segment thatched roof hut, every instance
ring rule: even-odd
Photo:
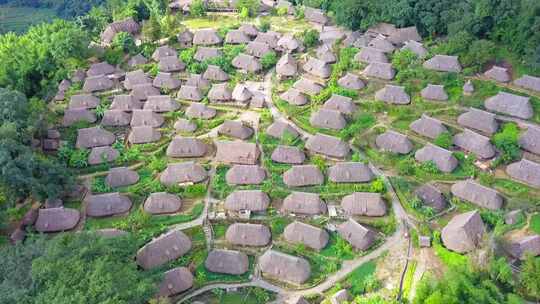
[[[189,289],[193,286],[194,277],[188,268],[184,267],[176,267],[166,272],[162,281],[159,286],[157,296],[160,297],[169,297],[183,292]]]
[[[484,73],[484,76],[488,78],[492,79],[498,82],[506,83],[511,81],[511,76],[506,68],[501,67],[497,66],[492,66],[489,70]]]
[[[530,102],[530,98],[505,92],[499,92],[498,94],[489,98],[485,100],[484,105],[488,110],[501,113],[520,118],[525,119],[529,119],[533,117],[534,113],[533,109]]]
[[[86,215],[90,217],[104,217],[122,214],[129,211],[132,206],[132,202],[128,197],[117,192],[113,193],[110,193],[91,195],[87,202],[86,211]]]
[[[227,196],[225,200],[225,209],[232,211],[249,210],[253,212],[258,212],[265,211],[268,207],[270,203],[270,199],[268,195],[264,192],[260,190],[236,190]]]
[[[111,145],[115,142],[116,138],[114,134],[98,126],[94,127],[84,128],[77,130],[78,133],[76,143],[76,148],[91,148],[95,147]]]
[[[327,44],[322,44],[316,51],[316,57],[321,61],[327,64],[335,63],[337,61],[337,57],[334,53],[332,46],[331,46]]]
[[[77,94],[79,95],[75,95],[71,96],[70,101],[68,107],[70,109],[82,108],[89,109],[93,109],[97,107],[100,103],[100,99],[97,97],[90,94]]]
[[[161,133],[159,130],[155,129],[151,126],[136,126],[132,128],[130,134],[129,132],[128,141],[132,144],[142,144],[159,141],[161,138]]]
[[[324,183],[324,176],[318,167],[314,165],[295,165],[283,173],[283,182],[289,187],[298,187],[316,185],[320,185]]]
[[[339,235],[352,245],[356,249],[362,251],[368,249],[374,242],[376,237],[376,233],[360,224],[351,218],[349,220],[339,225],[337,228]]]
[[[208,80],[215,81],[225,81],[229,80],[229,75],[221,69],[221,67],[214,65],[208,65],[208,66],[204,73],[203,72],[203,77]]]
[[[203,62],[203,61],[223,56],[223,52],[218,48],[212,47],[198,47],[196,52],[193,58],[198,61]]]
[[[316,77],[325,78],[326,78],[330,77],[331,71],[330,65],[323,61],[316,58],[311,57],[303,66],[303,70],[312,75]]]
[[[127,167],[116,167],[110,169],[105,179],[105,183],[109,186],[113,188],[126,186],[134,184],[139,181],[139,174],[135,171]]]
[[[181,209],[182,205],[182,201],[177,195],[164,192],[157,192],[155,193],[151,193],[145,201],[144,204],[144,211],[151,214],[165,214],[176,213]]]
[[[304,12],[304,17],[307,21],[320,24],[322,25],[326,25],[329,21],[329,19],[322,10],[310,7],[305,7]]]
[[[234,67],[245,71],[255,73],[261,70],[262,70],[262,66],[258,59],[256,57],[249,55],[241,53],[240,53],[231,62]]]
[[[293,139],[298,137],[299,135],[298,131],[288,123],[279,120],[274,122],[266,129],[266,134],[272,137],[278,138],[282,138],[284,136],[289,136]]]
[[[178,72],[183,70],[187,67],[186,66],[177,56],[168,56],[166,57],[162,57],[159,61],[158,66],[160,71],[163,72]]]
[[[305,155],[303,151],[296,147],[279,145],[274,150],[271,155],[272,161],[280,163],[293,164],[302,164],[305,160]]]
[[[298,257],[272,250],[267,250],[259,259],[259,267],[263,274],[264,275],[282,281],[289,282],[295,284],[301,284],[308,280],[311,274],[311,271],[309,262],[303,258]]]
[[[174,163],[170,163],[165,170],[161,173],[160,180],[161,183],[167,186],[172,186],[181,183],[197,183],[206,180],[207,176],[207,172],[199,163],[191,162]]]
[[[137,253],[136,260],[138,265],[146,270],[154,268],[177,259],[187,253],[191,249],[192,245],[191,241],[188,236],[179,230],[172,230],[165,233],[154,239],[142,247]]]
[[[177,97],[180,99],[188,100],[193,101],[201,101],[204,97],[203,93],[200,90],[200,89],[195,86],[183,85],[178,92]]]
[[[83,87],[83,91],[86,92],[90,93],[100,91],[104,91],[112,89],[114,86],[114,82],[110,79],[104,75],[100,75],[96,76],[86,77]]]
[[[231,30],[229,31],[228,31],[225,37],[225,43],[232,44],[242,44],[250,42],[250,38],[249,37],[244,31],[240,30]]]
[[[144,73],[144,71],[140,69],[137,70],[128,72],[127,72],[125,76],[124,86],[127,90],[131,90],[132,89],[134,85],[143,84],[147,84],[152,83],[152,79]]]
[[[407,136],[397,132],[390,130],[382,134],[381,134],[376,137],[376,144],[379,149],[393,153],[402,154],[407,154],[411,152],[413,148],[412,142],[408,138]]]
[[[329,234],[323,229],[307,224],[297,221],[293,222],[285,227],[283,235],[286,241],[293,244],[302,244],[317,251],[323,249],[327,244],[329,240]]]
[[[422,41],[422,39],[416,27],[417,26],[411,26],[409,27],[399,28],[394,31],[388,38],[389,39],[387,40],[396,45],[401,45],[408,41],[413,41],[417,42]]]
[[[74,228],[79,221],[80,217],[80,213],[77,209],[59,207],[57,208],[53,208],[39,209],[38,213],[37,218],[34,224],[34,228],[39,232],[57,232],[70,230]]]
[[[324,128],[337,130],[341,130],[346,126],[347,122],[343,116],[340,111],[329,109],[321,108],[316,112],[312,112],[310,119],[310,125],[320,128]]]
[[[473,180],[467,180],[463,181],[460,181],[456,183],[451,187],[451,191],[453,195],[463,200],[468,201],[472,203],[481,207],[493,210],[498,210],[502,207],[504,200],[503,196],[497,191],[491,188],[486,187],[478,183]]]
[[[519,141],[519,145],[525,150],[535,154],[540,155],[540,127],[530,126],[529,126],[525,132],[520,136]]]
[[[274,51],[272,49],[267,43],[261,42],[252,41],[246,46],[245,53],[249,55],[253,56],[257,58],[261,58],[266,55]]]
[[[247,103],[253,97],[253,93],[250,91],[246,85],[238,82],[232,92],[232,97],[235,101],[243,103]]]
[[[166,155],[170,157],[186,158],[193,157],[203,157],[207,153],[208,149],[207,145],[199,139],[193,137],[189,137],[175,136],[171,142],[168,146],[166,151]]]
[[[374,179],[375,176],[368,165],[363,163],[357,162],[345,162],[341,163],[338,163],[332,166],[328,170],[328,177],[330,181],[337,183],[357,183],[368,182]]]
[[[259,32],[256,26],[252,24],[247,23],[243,23],[239,28],[239,30],[243,31],[247,36],[251,37],[255,37],[257,36]]]
[[[446,101],[448,100],[448,96],[444,89],[444,85],[438,85],[428,84],[423,90],[422,88],[421,94],[422,98],[429,100],[442,101]]]
[[[341,202],[341,206],[348,215],[353,216],[359,215],[366,216],[384,216],[387,212],[387,208],[381,194],[377,193],[359,192],[355,192],[351,194],[344,197]]]
[[[506,173],[512,178],[532,186],[536,188],[540,188],[540,164],[523,158],[523,159],[517,162],[508,165],[506,169]]]
[[[147,126],[154,127],[160,127],[164,122],[163,116],[151,110],[133,110],[132,116],[131,123],[130,122],[131,127]]]
[[[232,100],[232,93],[230,89],[229,88],[227,83],[220,83],[218,84],[213,84],[209,92],[208,93],[208,98],[211,102],[216,103],[227,102]]]
[[[285,34],[278,40],[277,45],[277,50],[279,50],[285,53],[290,53],[296,51],[300,51],[304,49],[302,42],[297,39],[291,34]]]
[[[435,186],[431,184],[425,184],[415,189],[414,193],[423,203],[425,205],[432,208],[437,212],[439,212],[445,209],[447,204],[447,201],[442,192]]]
[[[150,95],[151,96],[160,95],[160,91],[150,83],[146,84],[143,84],[133,85],[132,92],[131,90],[131,95],[135,98],[140,101],[146,101]]]
[[[381,89],[375,93],[375,99],[378,100],[383,101],[387,103],[400,105],[404,105],[409,104],[411,100],[410,96],[406,93],[405,88],[401,86],[391,85],[387,84],[384,88]]]
[[[435,145],[428,143],[427,145],[420,149],[416,151],[415,155],[415,159],[419,162],[423,163],[426,162],[433,162],[440,171],[447,173],[451,172],[458,166],[459,162],[450,151]]]
[[[432,70],[444,72],[454,72],[459,73],[462,69],[457,56],[440,55],[436,55],[428,60],[424,62],[423,67],[427,69]]]
[[[254,246],[258,247],[265,246],[269,244],[271,240],[271,234],[270,230],[267,226],[259,224],[243,223],[234,223],[228,227],[225,236],[226,240],[230,243],[235,245],[246,246]]]
[[[205,268],[211,272],[227,274],[232,275],[240,275],[246,273],[249,269],[249,261],[248,256],[244,253],[238,251],[219,249],[212,249],[209,253],[205,261]]]
[[[228,163],[245,164],[249,165],[256,164],[260,155],[260,151],[255,143],[251,143],[239,141],[215,141],[215,143],[217,150],[215,158],[215,161],[219,162]]]
[[[281,34],[276,32],[270,31],[266,32],[259,32],[257,36],[253,42],[264,43],[268,45],[273,49],[276,49],[279,38],[281,38]]]
[[[127,112],[130,112],[135,109],[142,109],[142,103],[140,102],[135,98],[131,95],[115,95],[112,103],[110,107],[111,110],[119,110]]]
[[[179,43],[181,48],[191,48],[193,44],[193,40],[194,34],[188,29],[184,29],[182,32],[177,35],[178,44]]]
[[[477,210],[455,215],[446,226],[442,229],[441,238],[446,248],[459,253],[466,253],[471,251],[478,247],[482,239],[484,232],[484,225],[479,213]]]
[[[419,57],[418,58],[422,59],[426,57],[428,53],[427,49],[424,47],[422,43],[415,41],[410,40],[406,42],[405,43],[401,50],[408,50],[417,55]]]
[[[96,117],[95,113],[87,109],[81,108],[77,109],[66,109],[64,112],[62,123],[63,126],[70,126],[78,122],[83,121],[90,123],[93,123],[97,121],[97,117]]]
[[[357,111],[357,107],[350,97],[347,97],[335,94],[331,94],[333,95],[324,103],[323,108],[324,109],[334,110],[346,115],[350,115],[356,112]]]
[[[511,241],[507,248],[510,254],[514,257],[525,261],[527,254],[531,254],[533,256],[540,256],[540,235],[530,235],[528,236],[520,237],[519,239]]]
[[[291,77],[296,76],[298,72],[298,68],[296,60],[288,53],[286,53],[279,59],[276,65],[276,73],[281,76],[287,77]]]
[[[306,96],[299,90],[294,88],[290,88],[279,96],[281,99],[287,102],[292,105],[300,106],[304,105],[308,103],[308,100]]]
[[[148,63],[148,59],[141,54],[137,54],[137,55],[131,57],[127,63],[130,68],[134,68],[138,66],[143,65]]]
[[[228,136],[239,139],[244,140],[250,138],[254,133],[253,129],[245,125],[240,121],[226,120],[218,129],[218,134]]]
[[[227,172],[225,177],[228,184],[233,185],[254,185],[262,183],[266,177],[266,171],[261,167],[257,165],[233,165]]]
[[[201,90],[205,90],[209,88],[210,86],[210,82],[200,74],[190,74],[185,84],[183,85],[188,86],[192,86],[196,87]]]
[[[463,132],[455,135],[453,139],[453,144],[458,147],[466,151],[472,152],[474,154],[479,158],[483,159],[487,159],[491,158],[495,156],[495,150],[494,146],[490,143],[490,138],[479,134],[472,131],[466,128]]]
[[[368,64],[374,62],[384,63],[388,63],[389,62],[387,57],[385,53],[381,50],[370,47],[364,47],[355,55],[354,59],[359,62],[368,63]]]
[[[458,117],[457,121],[461,126],[477,130],[485,133],[490,135],[496,133],[499,126],[496,120],[496,115],[492,113],[481,110],[474,108],[470,108],[469,111],[462,114]]]
[[[316,95],[320,93],[322,91],[323,87],[317,83],[309,79],[302,77],[293,84],[293,88],[303,93],[311,96],[312,95]]]
[[[309,138],[306,143],[306,148],[312,153],[316,153],[324,155],[329,157],[336,158],[345,158],[349,154],[350,150],[348,143],[336,137],[319,133],[316,134],[316,135]]]
[[[537,92],[540,92],[540,77],[536,77],[528,75],[524,75],[520,78],[516,79],[513,83],[517,86],[530,90]]]
[[[169,73],[159,72],[153,81],[153,86],[163,89],[173,90],[179,88],[182,82],[178,79],[173,77],[171,73]]]
[[[431,117],[425,114],[422,114],[421,118],[412,122],[409,127],[414,132],[426,137],[433,139],[437,138],[442,133],[448,132],[448,130],[443,124],[440,120]]]
[[[145,103],[143,109],[146,110],[150,110],[158,113],[176,111],[181,107],[174,99],[167,95],[156,95],[154,96],[149,96],[147,101]]]
[[[338,85],[344,88],[352,90],[359,90],[365,87],[365,85],[361,78],[359,76],[349,72],[347,72],[344,76],[338,79]]]
[[[325,214],[327,211],[327,207],[324,201],[320,199],[319,195],[315,193],[299,192],[292,192],[283,200],[282,211],[288,213],[293,213],[297,214],[310,215]]]
[[[202,103],[198,103],[192,102],[188,108],[187,108],[185,113],[188,118],[197,119],[197,118],[204,119],[210,119],[216,116],[217,112],[215,109],[209,107]]]
[[[222,43],[222,38],[220,37],[215,29],[202,29],[195,31],[193,38],[193,44],[196,45],[217,45]]]
[[[95,76],[108,75],[112,74],[116,72],[116,68],[112,65],[106,62],[99,62],[97,63],[91,64],[90,68],[88,69],[86,73],[88,77]]]
[[[101,121],[101,125],[104,126],[126,126],[130,124],[131,118],[131,113],[128,113],[121,110],[107,110],[103,113],[103,117]]]
[[[197,124],[187,119],[181,118],[180,118],[175,122],[174,127],[174,128],[177,132],[190,133],[194,132],[197,128]]]
[[[167,45],[166,45],[156,48],[152,55],[152,59],[157,62],[160,61],[161,58],[172,56],[178,56],[178,54],[176,50],[171,47]]]

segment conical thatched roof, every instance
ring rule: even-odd
[[[345,142],[336,137],[328,135],[317,133],[316,135],[309,138],[306,143],[306,148],[311,152],[325,155],[329,157],[338,158],[344,158],[349,154],[350,150],[349,144]]]
[[[279,96],[281,99],[287,102],[292,105],[302,106],[308,103],[308,100],[306,96],[302,94],[303,93],[299,90],[294,88],[290,88]]]
[[[495,156],[495,150],[494,146],[490,143],[490,138],[479,134],[472,131],[466,128],[463,132],[455,135],[453,139],[453,144],[462,149],[473,153],[479,158],[483,159],[487,159],[491,158]]]
[[[88,157],[88,164],[90,165],[94,165],[101,164],[107,162],[111,162],[117,159],[120,155],[119,151],[115,149],[110,146],[102,146],[100,147],[96,147],[92,148]]]
[[[101,123],[102,126],[126,126],[130,124],[132,114],[119,110],[106,110],[103,115],[103,117]]]
[[[322,173],[317,166],[311,165],[297,165],[290,168],[290,169],[283,173],[283,182],[289,187],[298,187],[314,185],[320,185],[324,183],[324,177]]]
[[[432,70],[444,72],[454,72],[459,73],[462,69],[457,56],[435,55],[434,57],[424,62],[423,67],[427,69]]]
[[[266,130],[266,134],[273,137],[277,138],[281,138],[286,135],[287,136],[289,136],[294,139],[298,137],[299,135],[298,131],[289,124],[285,122],[281,121],[274,121]]]
[[[209,252],[208,256],[205,262],[205,268],[212,272],[234,275],[240,275],[247,272],[249,269],[249,261],[248,256],[244,253],[238,251],[219,249],[214,249]]]
[[[400,86],[390,85],[388,84],[383,88],[375,93],[375,99],[386,102],[391,104],[404,105],[409,104],[411,101],[410,96],[406,92],[404,87]]]
[[[315,193],[297,192],[293,192],[284,199],[282,207],[282,211],[287,213],[291,213],[309,215],[325,214],[327,211],[327,207],[324,201],[320,199],[319,195]]]
[[[248,36],[244,31],[240,30],[231,30],[229,31],[228,31],[225,38],[225,42],[231,44],[241,44],[250,42],[250,38]]]
[[[264,275],[282,281],[289,282],[295,284],[301,284],[308,280],[311,274],[310,265],[308,261],[302,258],[271,250],[267,250],[259,259],[259,267],[263,274]]]
[[[276,66],[276,73],[279,75],[287,77],[291,77],[297,75],[298,71],[297,63],[295,59],[288,53],[285,53],[280,59],[277,63]]]
[[[429,142],[427,145],[415,152],[415,158],[417,161],[422,163],[427,162],[433,162],[440,171],[448,173],[453,171],[457,167],[459,163],[457,159],[453,156],[452,152],[440,147],[434,145]]]
[[[225,72],[218,66],[214,65],[208,65],[207,69],[206,70],[203,75],[204,78],[208,80],[217,81],[226,81],[229,79],[229,75]]]
[[[156,88],[150,83],[146,84],[143,84],[133,85],[132,92],[131,90],[131,95],[135,98],[140,101],[146,101],[149,96],[151,96],[160,95],[160,91]]]
[[[235,245],[248,246],[255,246],[259,247],[268,245],[271,240],[271,234],[270,230],[267,226],[259,224],[241,223],[234,223],[228,227],[225,236],[226,240],[230,243]]]
[[[133,110],[132,117],[130,125],[133,127],[145,126],[156,127],[160,127],[164,122],[163,116],[151,110]]]
[[[88,200],[86,208],[86,215],[90,217],[104,217],[121,214],[127,212],[131,209],[132,203],[128,197],[117,192],[113,193],[110,193],[93,195],[92,194]]]
[[[135,85],[152,83],[152,79],[145,74],[143,70],[139,69],[138,70],[127,72],[125,77],[124,86],[127,90],[131,90],[133,87]]]
[[[194,162],[184,162],[182,163],[172,163],[168,164],[167,168],[161,173],[160,180],[161,183],[167,186],[172,186],[181,183],[188,183],[186,182],[197,183],[203,181],[207,178],[207,173],[205,169],[200,165]]]
[[[187,108],[185,113],[187,117],[191,118],[210,119],[216,116],[217,113],[215,109],[208,107],[204,104],[200,103],[194,103],[194,102]]]
[[[337,228],[339,235],[352,245],[355,249],[360,250],[365,250],[369,248],[374,242],[376,237],[376,233],[360,224],[351,218],[349,220],[339,225]]]
[[[195,86],[183,85],[178,92],[177,97],[180,99],[188,100],[193,101],[201,101],[204,97],[202,92],[196,87]]]
[[[221,44],[222,42],[222,38],[220,37],[215,29],[201,29],[196,31],[195,31],[193,39],[193,44],[198,45],[214,45]]]
[[[351,194],[344,197],[341,202],[342,207],[348,215],[353,216],[357,215],[370,216],[384,216],[387,212],[387,208],[382,196],[378,193],[355,192]]]
[[[522,159],[521,161],[513,163],[507,166],[506,173],[512,178],[519,181],[523,182],[536,188],[540,188],[540,164],[526,159]]]
[[[108,75],[112,74],[116,72],[116,68],[112,65],[106,62],[98,62],[100,63],[95,63],[90,66],[86,73],[89,77],[93,76]]]
[[[381,50],[370,47],[364,47],[355,55],[354,59],[359,62],[368,63],[368,64],[374,62],[384,63],[388,63],[389,62],[387,57],[385,53]]]
[[[170,56],[178,56],[176,50],[167,45],[165,45],[157,48],[156,49],[152,55],[152,59],[157,62],[158,61],[162,58]]]
[[[159,130],[155,129],[151,126],[136,126],[132,127],[131,131],[128,137],[128,141],[132,144],[141,144],[159,141],[161,137],[161,133]]]
[[[259,33],[257,28],[256,26],[252,24],[244,23],[239,28],[239,30],[243,31],[245,34],[251,37],[256,37],[258,34]]]
[[[139,266],[146,270],[157,267],[176,259],[184,255],[191,249],[192,245],[191,241],[188,236],[179,230],[172,230],[165,233],[154,239],[141,248],[137,253],[136,259]]]
[[[440,120],[431,117],[425,114],[422,114],[421,118],[412,122],[409,127],[414,132],[426,137],[433,139],[437,138],[441,134],[449,130],[444,126]]]
[[[166,151],[166,155],[170,157],[186,158],[193,157],[203,157],[207,153],[208,149],[207,145],[202,141],[196,138],[189,137],[175,136],[171,142],[168,146]]]
[[[328,242],[329,238],[329,234],[323,229],[310,225],[297,221],[296,221],[286,226],[283,235],[286,241],[293,244],[302,244],[306,246],[315,250],[320,250],[326,246]]]
[[[182,203],[181,199],[176,195],[164,192],[157,192],[150,194],[144,203],[144,211],[151,214],[165,214],[176,213],[181,209]]]
[[[345,75],[338,80],[338,85],[344,88],[352,90],[359,90],[365,87],[364,83],[358,75],[353,74],[349,72],[348,71]]]
[[[267,44],[273,49],[277,48],[277,43],[279,39],[280,37],[281,39],[281,34],[276,32],[270,31],[266,32],[259,32],[257,36],[254,41],[257,42],[261,43],[265,43]]]
[[[479,212],[475,210],[454,216],[450,221],[443,229],[441,233],[441,238],[446,248],[459,253],[466,253],[478,247],[482,239],[484,232],[484,226],[481,218]]]
[[[123,111],[130,112],[135,109],[142,109],[142,103],[140,102],[132,96],[130,95],[115,95],[114,98],[110,108],[112,110],[119,110]]]
[[[375,49],[378,49],[386,53],[391,53],[396,49],[394,45],[387,38],[382,35],[380,35],[368,42],[368,46]]]
[[[189,77],[184,85],[189,86],[193,86],[199,88],[200,90],[204,90],[210,87],[210,82],[200,74],[190,74]]]
[[[331,94],[333,95],[324,103],[323,108],[326,109],[338,111],[343,114],[350,115],[357,111],[357,107],[352,100],[352,98],[339,95],[335,94]]]
[[[245,84],[239,83],[238,82],[232,92],[232,97],[235,101],[243,103],[247,103],[253,96],[253,93],[249,90]]]
[[[448,96],[444,89],[444,85],[438,85],[428,84],[423,90],[422,88],[421,94],[422,98],[430,100],[442,101],[446,101],[448,100]]]
[[[174,99],[167,95],[157,95],[155,96],[149,96],[147,101],[145,103],[143,109],[146,110],[150,110],[158,113],[176,111],[181,107],[179,105]]]
[[[318,77],[322,78],[326,78],[330,77],[331,71],[331,67],[325,62],[316,58],[311,57],[303,66],[303,70],[312,75]]]
[[[246,54],[259,58],[261,58],[267,54],[268,54],[272,52],[272,48],[266,43],[253,41],[248,44],[245,50]]]
[[[455,183],[451,188],[451,191],[453,195],[459,198],[477,205],[481,207],[486,208],[493,210],[498,210],[502,207],[504,200],[503,196],[499,194],[499,192],[491,188],[483,186],[476,182],[472,180],[466,180]]]
[[[227,196],[225,200],[225,209],[233,211],[249,210],[255,212],[265,211],[268,207],[270,203],[270,199],[268,195],[264,192],[260,190],[236,190]]]
[[[213,84],[209,92],[208,93],[208,98],[211,102],[218,103],[223,102],[227,102],[232,100],[232,93],[230,89],[228,88],[228,84],[226,83],[220,83],[218,84]]]
[[[266,171],[261,167],[257,165],[233,165],[227,172],[225,177],[228,184],[233,185],[253,185],[262,183],[266,177]]]
[[[412,52],[418,56],[418,58],[422,59],[427,56],[428,52],[424,46],[422,45],[424,44],[414,41],[410,40],[404,43],[406,44],[402,47],[402,50],[408,50]]]
[[[309,95],[315,95],[319,94],[322,90],[322,86],[318,84],[313,81],[303,77],[300,78],[300,79],[293,84],[293,88],[294,88],[303,93]]]
[[[256,73],[262,69],[262,65],[256,57],[250,55],[244,54],[240,53],[242,54],[239,54],[232,60],[232,64],[235,68],[250,72]]]
[[[252,128],[245,126],[242,122],[238,121],[226,120],[218,129],[218,134],[228,136],[239,139],[244,140],[250,138],[254,132]]]
[[[166,57],[162,57],[159,61],[158,66],[160,71],[163,72],[178,72],[183,70],[187,67],[186,66],[177,56],[168,56]]]
[[[529,119],[533,117],[534,113],[533,109],[530,103],[530,98],[509,93],[503,92],[499,92],[498,94],[489,98],[485,100],[484,105],[487,109],[491,111],[498,112],[512,116],[524,119]]]
[[[377,136],[376,139],[376,144],[378,148],[384,151],[401,154],[407,154],[411,152],[413,147],[412,143],[407,136],[394,131],[390,130],[386,132]]]
[[[330,181],[338,183],[357,183],[368,182],[374,179],[375,176],[367,164],[356,162],[344,162],[342,163],[338,163],[332,166],[328,170],[328,176]]]
[[[173,77],[171,73],[169,73],[159,72],[156,76],[153,82],[153,86],[160,88],[165,89],[173,90],[179,88],[182,82],[178,79]]]

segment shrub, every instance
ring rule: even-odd
[[[399,161],[397,165],[398,172],[400,175],[411,176],[409,175],[414,175],[416,166],[416,164],[415,160],[411,157],[408,157],[404,159]]]
[[[134,54],[138,52],[137,46],[135,45],[135,41],[131,35],[125,32],[119,32],[114,38],[111,45],[113,48],[120,49],[125,53]]]
[[[264,55],[261,59],[261,64],[263,68],[263,69],[267,70],[275,66],[278,60],[276,53],[272,51]]]
[[[262,32],[267,32],[269,29],[270,31],[271,25],[270,21],[266,20],[261,20],[259,27],[259,30]]]
[[[192,16],[201,17],[206,16],[206,8],[202,0],[194,0],[190,6],[190,13]]]
[[[452,135],[448,132],[444,132],[440,134],[435,138],[434,142],[436,145],[446,149],[448,149],[452,146],[453,140]]]
[[[498,157],[494,163],[494,167],[500,164],[507,164],[511,162],[520,158],[521,152],[520,147],[518,141],[520,132],[518,126],[514,123],[505,123],[499,132],[492,137],[492,141],[496,148],[503,153]]]
[[[302,35],[303,39],[303,42],[306,47],[312,47],[316,45],[318,43],[319,39],[319,32],[313,29],[308,29],[310,30],[305,30]]]
[[[238,0],[236,4],[236,8],[240,11],[240,17],[242,18],[253,17],[257,15],[259,11],[260,6],[260,2],[257,0]]]

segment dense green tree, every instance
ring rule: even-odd
[[[526,256],[525,261],[522,266],[522,271],[520,277],[520,284],[524,295],[535,299],[540,301],[540,258],[535,257],[531,254]]]

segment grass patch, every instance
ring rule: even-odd
[[[0,5],[0,35],[9,32],[22,33],[26,31],[30,26],[52,21],[56,17],[55,10],[46,8],[38,8],[19,6]]]
[[[342,283],[344,288],[349,288],[350,293],[354,296],[360,295],[364,293],[366,288],[366,283],[374,276],[376,269],[376,260],[370,260],[357,268],[348,275],[346,279]]]
[[[433,249],[435,250],[435,254],[438,256],[442,263],[449,267],[456,266],[466,266],[468,263],[468,259],[466,256],[453,252],[449,250],[444,247],[440,238],[440,233],[436,232],[435,231],[433,239]]]
[[[530,219],[529,228],[530,230],[537,234],[540,234],[540,213],[536,213],[532,215]]]

